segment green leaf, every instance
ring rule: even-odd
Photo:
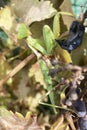
[[[27,26],[26,28],[26,25],[22,23],[22,24],[19,25],[18,30],[18,39],[22,39],[28,36],[30,32],[29,31]]]
[[[66,15],[71,17],[75,17],[74,16],[72,13],[66,12],[59,12],[55,15],[53,23],[53,32],[56,40],[60,35],[60,31],[61,33],[60,27],[60,23],[61,25],[60,20],[60,16],[62,15]]]
[[[35,39],[30,36],[28,36],[27,41],[28,46],[30,47],[31,46],[42,53],[42,54],[46,55],[44,54],[47,54],[46,50],[44,48],[41,44],[41,40]]]
[[[60,15],[61,14],[57,13],[54,18],[53,25],[53,32],[56,40],[60,35]]]
[[[46,88],[48,92],[51,91],[49,95],[50,100],[52,105],[55,105],[54,97],[54,93],[50,90],[52,90],[52,81],[50,75],[49,77],[49,72],[48,67],[47,67],[45,62],[43,60],[39,60],[39,63],[43,74],[44,80],[46,84]],[[56,112],[56,110],[53,106],[53,110],[55,114]]]
[[[55,46],[55,42],[54,35],[49,26],[47,25],[46,24],[43,28],[43,35],[45,43],[46,49],[48,54],[51,54],[52,52],[53,47]]]

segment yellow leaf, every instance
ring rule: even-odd
[[[14,15],[12,15],[12,11],[11,8],[7,6],[5,8],[3,8],[0,10],[0,26],[2,29],[5,29],[5,31],[11,31],[13,29],[13,30],[15,29],[15,24],[14,23],[17,22],[15,21],[15,16]],[[14,25],[13,24],[14,24]],[[14,28],[14,29],[13,28]]]
[[[53,52],[56,58],[61,61],[65,63],[72,63],[71,55],[68,53],[69,52],[63,49],[57,44],[57,45],[54,50],[54,52]]]

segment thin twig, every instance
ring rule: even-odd
[[[5,78],[1,79],[0,82],[0,90],[2,90],[2,87],[5,82],[6,84],[6,81],[10,78],[11,78],[17,73],[27,64],[28,64],[29,61],[35,57],[35,56],[36,55],[32,54],[30,55],[22,61],[21,62],[21,63],[16,66],[10,73],[5,76]]]

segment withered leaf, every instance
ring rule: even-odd
[[[9,111],[4,108],[0,108],[0,130],[40,130],[42,129],[38,126],[37,121],[37,117],[33,115],[33,117],[31,114],[27,114],[24,118],[20,113],[16,113],[14,114],[13,112]]]
[[[45,19],[47,19],[55,15],[56,11],[52,6],[53,5],[49,2],[51,1],[47,1],[41,0],[42,1],[36,0],[21,0],[23,1],[19,0],[14,0],[16,1],[12,0],[11,1],[13,5],[14,3],[14,8],[15,12],[18,17],[22,18],[23,21],[28,25],[29,25],[34,22],[37,21],[41,21]]]

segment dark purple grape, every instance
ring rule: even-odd
[[[77,100],[73,102],[73,106],[78,115],[78,117],[84,117],[86,114],[86,107],[84,101],[81,100]]]
[[[76,20],[75,22],[74,20],[71,26],[69,31],[69,35],[67,39],[65,40],[56,40],[62,48],[68,50],[70,52],[78,47],[82,42],[83,37],[85,29],[84,25]]]
[[[87,130],[87,114],[84,118],[80,118],[79,121],[80,130]]]

